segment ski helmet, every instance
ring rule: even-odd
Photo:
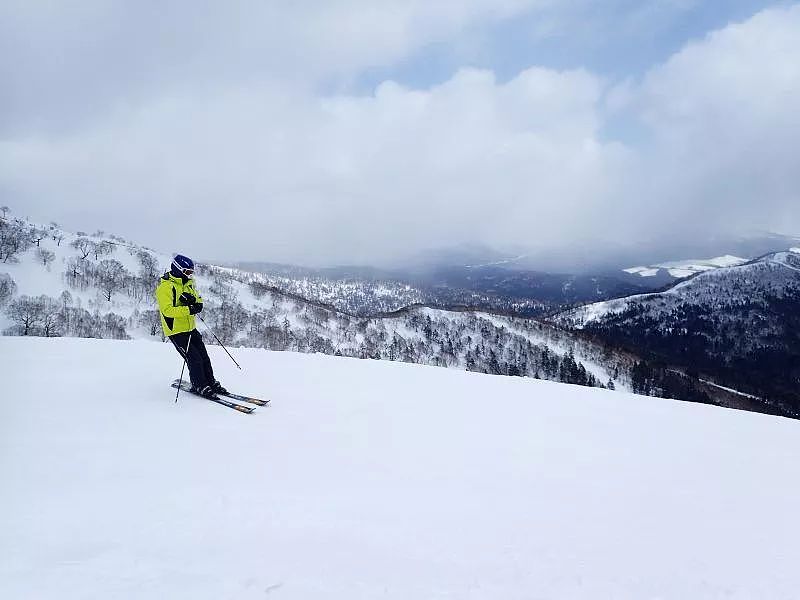
[[[173,259],[170,270],[173,276],[178,277],[189,277],[193,274],[194,268],[194,262],[188,257],[178,254]]]

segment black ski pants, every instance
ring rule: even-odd
[[[210,359],[203,341],[202,335],[196,330],[175,334],[169,337],[181,356],[185,358],[189,369],[190,378],[192,386],[197,389],[201,389],[207,385],[213,384],[215,379]]]

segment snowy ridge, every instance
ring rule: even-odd
[[[715,269],[740,265],[746,263],[749,259],[742,258],[730,255],[725,255],[715,258],[707,259],[676,261],[667,262],[648,266],[641,266],[624,269],[625,272],[632,274],[637,274],[643,277],[653,277],[657,275],[660,270],[666,270],[672,277],[679,278],[684,278],[699,273]]]
[[[697,384],[704,384],[719,392],[730,393],[746,403],[751,400],[771,413],[800,418],[800,342],[796,333],[800,328],[800,254],[787,251],[772,253],[744,264],[704,272],[678,283],[666,291],[588,305],[556,315],[553,320],[564,327],[585,330],[587,334],[618,348],[634,347],[640,355],[653,357],[685,374],[691,374]],[[640,368],[630,376],[633,391],[643,392],[663,386],[648,368]]]
[[[319,303],[329,305],[340,311],[356,316],[368,316],[372,314],[393,312],[411,305],[424,303],[427,299],[426,295],[420,290],[408,284],[392,281],[367,281],[351,279],[330,279],[322,277],[298,276],[293,277],[245,270],[237,268],[215,266],[216,271],[229,273],[234,279],[252,284],[258,284]]]
[[[467,268],[475,268],[477,269],[486,267],[497,266],[512,264],[517,263],[522,260],[523,260],[529,256],[525,254],[523,254],[516,257],[507,259],[499,260],[481,264],[475,264],[463,265]]]
[[[176,405],[169,384],[180,364],[168,345],[103,340],[0,337],[4,394],[0,398],[0,420],[3,424],[0,509],[0,597],[46,600],[169,598],[260,600],[266,597],[407,600],[411,598],[570,598],[574,600],[672,598],[791,600],[800,586],[800,520],[795,518],[800,492],[792,470],[800,448],[798,422],[568,385],[382,362],[258,350],[235,350],[245,370],[238,373],[219,347],[209,348],[220,378],[231,387],[271,397],[273,405],[246,416],[187,395]],[[16,399],[39,387],[44,373],[59,385],[59,400],[38,409]]]
[[[787,286],[795,286],[798,282],[796,273],[800,272],[800,256],[793,252],[777,252],[755,260],[735,265],[706,270],[687,280],[678,283],[665,292],[635,295],[620,299],[589,304],[557,315],[553,321],[581,328],[586,324],[622,312],[635,305],[646,304],[653,311],[669,311],[677,304],[698,302],[711,306],[740,301],[751,298],[753,294],[779,294]]]

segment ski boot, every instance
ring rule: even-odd
[[[216,393],[214,389],[210,384],[201,388],[199,388],[192,386],[191,391],[193,393],[206,398],[216,398]]]

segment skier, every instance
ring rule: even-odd
[[[177,254],[172,261],[170,269],[163,275],[155,292],[161,317],[162,329],[184,359],[189,369],[192,391],[204,397],[215,397],[217,393],[227,392],[220,382],[215,379],[211,363],[201,333],[195,329],[195,315],[203,310],[203,299],[195,289],[193,280],[194,264],[190,258]]]

